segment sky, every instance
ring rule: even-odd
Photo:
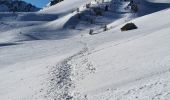
[[[22,0],[25,1],[34,5],[41,8],[45,6],[50,0]]]

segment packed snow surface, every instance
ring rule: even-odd
[[[141,9],[135,14],[128,10],[124,9],[129,3],[128,1],[110,0],[103,2],[96,3],[95,1],[91,0],[65,0],[51,7],[45,8],[38,12],[24,13],[0,13],[0,100],[169,100],[170,96],[170,32],[170,8],[169,0],[140,0],[139,6]],[[109,11],[100,16],[95,17],[95,23],[91,23],[83,19],[94,17],[89,14],[91,8],[86,8],[85,5],[91,3],[92,7],[104,7],[107,5],[114,5]],[[132,21],[139,29],[129,31],[121,32],[119,28]],[[84,15],[81,19],[77,20],[77,8],[79,8],[79,14]],[[108,26],[108,30],[104,32],[103,28],[104,24]],[[89,30],[94,29],[94,35],[89,35]]]

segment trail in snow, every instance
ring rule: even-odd
[[[75,82],[75,77],[78,73],[76,68],[75,65],[75,60],[77,57],[79,58],[86,55],[85,54],[87,51],[88,53],[88,48],[87,44],[80,39],[80,41],[79,41],[84,47],[83,46],[82,50],[75,54],[58,63],[58,64],[51,69],[49,75],[50,73],[50,79],[49,88],[47,92],[47,95],[44,97],[50,97],[50,99],[59,100],[70,100],[78,98],[76,97],[75,97],[77,92],[72,91],[75,89],[75,85],[74,80]],[[78,71],[80,71],[79,69]]]

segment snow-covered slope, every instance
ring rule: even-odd
[[[84,4],[86,4],[91,1],[93,0],[75,0],[71,2],[69,1],[71,0],[65,0],[53,6],[47,7],[49,8],[45,8],[39,12],[44,13],[49,13],[62,14],[66,14],[70,13],[75,10],[79,7]]]
[[[148,2],[159,3],[170,3],[170,1],[168,0],[147,0]]]
[[[170,7],[170,1],[168,0],[136,0],[136,2],[140,4],[138,4],[139,6],[139,11],[138,16],[141,16],[151,13],[161,10],[165,9],[169,7]]]
[[[31,4],[29,4],[23,1],[15,0],[1,0],[0,3],[0,12],[34,12],[39,10],[41,9],[34,6]]]
[[[161,98],[161,100],[165,100],[169,98],[169,78],[166,76],[170,74],[169,71],[170,66],[169,59],[170,61],[169,43],[169,39],[170,23],[166,21],[170,18],[168,14],[170,10],[166,10],[134,20],[133,22],[139,26],[139,30],[136,30],[128,32],[118,32],[116,28],[114,31],[110,31],[101,36],[103,37],[98,36],[94,36],[92,41],[95,40],[95,45],[98,43],[99,46],[87,54],[86,58],[84,57],[85,60],[87,57],[90,62],[90,66],[92,72],[90,75],[84,71],[79,72],[80,70],[76,72],[83,75],[83,79],[76,77],[75,81],[79,79],[82,80],[77,82],[77,91],[81,91],[82,95],[87,95],[88,100],[118,100],[116,99],[122,100],[126,99],[135,100],[139,100],[143,99],[150,100],[155,98]],[[81,62],[76,62],[74,66],[81,70],[85,65]],[[108,42],[102,45],[101,44],[106,38]],[[159,17],[161,21],[155,21]],[[99,43],[94,39],[100,40]],[[110,38],[107,37],[110,36]]]
[[[0,99],[5,100],[126,100],[168,100],[170,96],[170,50],[170,26],[169,17],[170,9],[168,0],[162,0],[161,2],[157,0],[144,0],[140,1],[139,6],[141,9],[135,15],[129,10],[123,9],[130,3],[117,0],[115,4],[109,0],[105,3],[88,0],[64,0],[63,2],[35,13],[0,13],[0,93]],[[93,7],[104,7],[108,4],[114,8],[100,16],[95,17],[95,23],[91,24],[83,18],[93,17],[89,13]],[[128,22],[134,22],[139,29],[125,32],[121,32],[120,28]],[[77,8],[80,10],[79,14],[84,15],[81,20],[77,20]],[[89,29],[95,29],[94,33],[98,33],[99,34],[89,35]],[[103,27],[106,23],[110,30],[103,31]],[[90,2],[92,5],[89,9],[84,6]]]

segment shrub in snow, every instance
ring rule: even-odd
[[[75,10],[78,12],[80,12],[80,9],[78,8]]]
[[[129,4],[128,5],[131,9],[132,11],[136,13],[137,11],[138,13],[138,8],[139,10],[137,3],[136,3],[132,0],[131,0]]]
[[[109,10],[109,6],[107,4],[105,7],[105,11],[108,11]]]
[[[133,23],[128,23],[122,27],[121,30],[122,31],[126,31],[130,30],[137,29],[137,26]]]
[[[90,29],[89,34],[92,35],[93,35],[93,29]]]
[[[78,12],[77,17],[80,21],[81,17],[81,14],[79,13]]]
[[[90,2],[89,4],[86,4],[86,8],[90,8],[90,4],[91,6]]]
[[[135,4],[131,6],[131,10],[136,13],[137,11],[138,13],[138,6],[139,5]]]
[[[104,30],[102,31],[107,31],[108,29],[106,24],[104,27]]]
[[[102,10],[100,7],[97,7],[93,8],[93,10],[96,16],[102,16],[103,11]]]

